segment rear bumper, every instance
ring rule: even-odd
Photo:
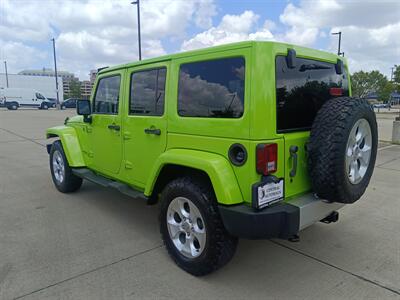
[[[245,205],[225,206],[219,206],[219,210],[224,224],[229,233],[234,236],[251,239],[258,239],[279,238],[286,239],[296,234],[301,230],[314,223],[325,218],[334,211],[345,205],[338,203],[331,203],[321,199],[316,198],[312,193],[297,198],[287,203],[279,203],[266,208],[262,210],[256,210],[253,208]]]

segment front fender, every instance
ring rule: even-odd
[[[214,189],[218,203],[228,205],[242,203],[243,199],[236,177],[230,164],[225,157],[214,153],[185,149],[171,149],[159,156],[152,170],[148,181],[146,185],[144,194],[148,196],[152,193],[156,180],[162,169],[165,165],[172,164],[197,169],[203,171],[208,174]]]
[[[46,130],[46,137],[48,138],[59,137],[61,141],[65,155],[66,155],[68,162],[71,167],[84,167],[85,164],[80,145],[77,133],[75,128],[67,126],[56,126],[58,127],[53,127]]]

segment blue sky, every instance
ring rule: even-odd
[[[356,0],[312,0],[275,1],[259,0],[247,1],[231,0],[141,0],[143,57],[149,57],[243,40],[271,40],[282,41],[333,52],[337,51],[337,37],[330,33],[339,30],[343,31],[342,49],[349,60],[351,71],[378,69],[385,74],[389,74],[391,65],[399,64],[400,52],[400,1],[394,0],[368,1]],[[137,60],[136,9],[128,0],[0,0],[0,60],[7,60],[10,72],[15,73],[23,69],[53,67],[52,49],[50,39],[56,37],[58,62],[61,69],[73,72],[82,79],[87,78],[90,69]]]

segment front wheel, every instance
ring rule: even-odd
[[[226,230],[220,217],[212,189],[209,185],[193,179],[190,177],[183,177],[171,181],[164,189],[161,196],[160,227],[162,238],[169,254],[179,267],[191,274],[197,276],[205,275],[214,271],[228,263],[233,256],[235,252],[237,244],[237,238],[230,235]]]
[[[52,146],[50,152],[50,168],[53,181],[56,187],[60,192],[64,193],[68,193],[73,192],[77,190],[81,187],[82,183],[82,178],[78,177],[72,173],[72,171],[65,156],[62,145],[60,141],[55,141]]]

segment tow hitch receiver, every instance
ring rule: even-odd
[[[323,219],[319,221],[327,224],[334,222],[337,222],[339,218],[339,213],[337,211],[333,211],[333,212]]]

